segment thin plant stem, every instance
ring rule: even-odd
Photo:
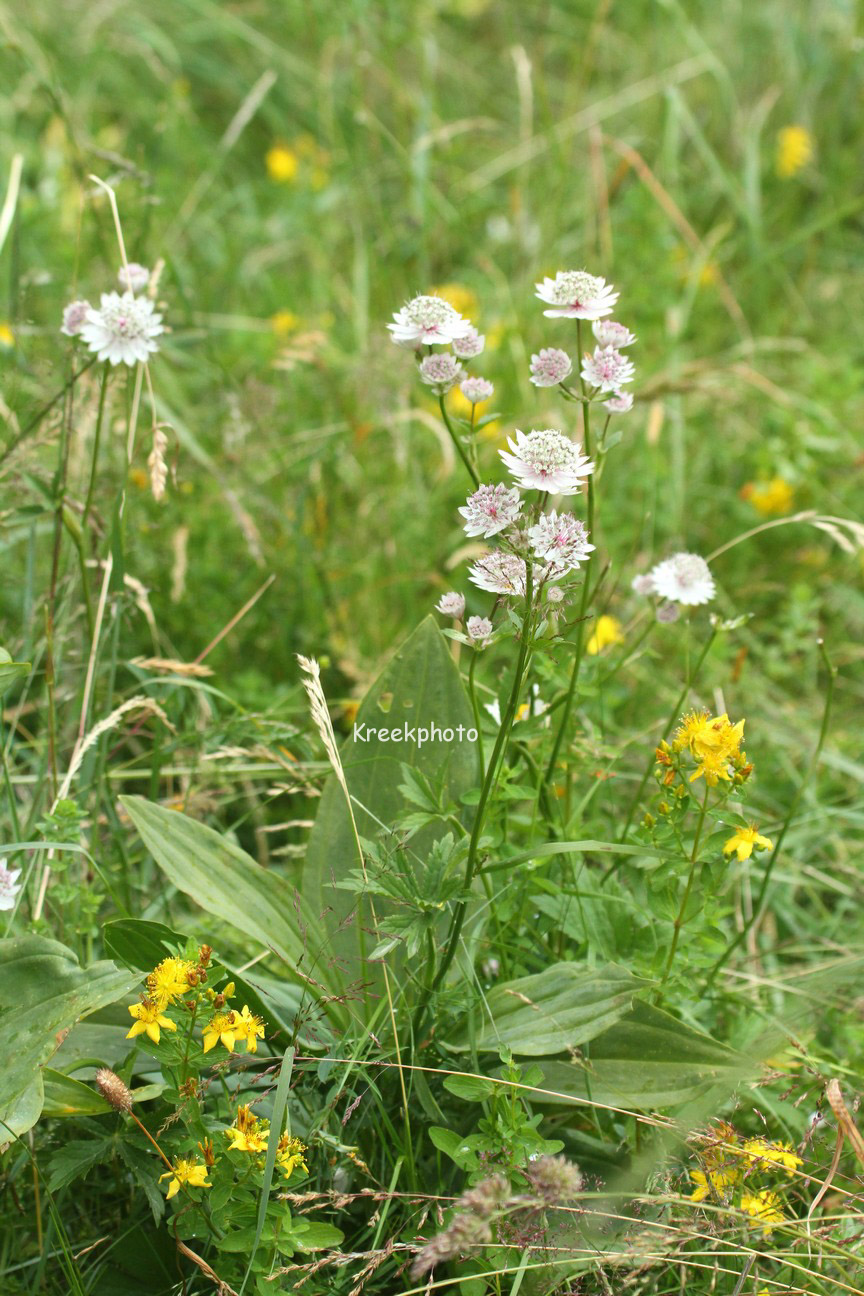
[[[481,723],[481,716],[475,682],[475,670],[480,653],[475,649],[473,651],[468,673],[468,690],[474,716],[477,733],[477,747],[480,772],[484,769],[485,762]]]
[[[453,443],[473,483],[475,489],[479,487],[480,483],[478,475],[470,461],[459,437],[449,418],[445,405],[443,396],[439,396],[439,404],[441,415]]]
[[[655,995],[655,1002],[659,1002],[671,972],[680,937],[680,933],[685,920],[686,911],[693,885],[698,861],[698,853],[705,821],[710,791],[710,788],[706,781],[705,793],[702,802],[691,854],[689,874],[679,910],[674,923],[672,941],[660,985]]]
[[[103,367],[93,445],[90,474],[82,517],[82,530],[86,531],[93,500],[98,468],[98,459],[106,401],[109,373],[109,366],[107,361]]]

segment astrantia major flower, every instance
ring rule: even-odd
[[[469,376],[460,382],[460,391],[467,400],[473,404],[477,404],[490,398],[494,391],[494,385],[486,379],[480,376]]]
[[[177,1030],[177,1025],[173,1020],[164,1015],[163,1009],[149,999],[145,999],[140,1002],[128,1006],[128,1011],[135,1020],[127,1034],[126,1038],[133,1038],[144,1032],[153,1043],[159,1044],[161,1035],[161,1029],[166,1029],[173,1032]]]
[[[619,296],[603,278],[592,275],[583,270],[559,271],[554,278],[546,277],[542,282],[535,285],[538,297],[553,308],[543,312],[546,317],[564,317],[596,320],[611,314]]]
[[[138,362],[146,362],[151,354],[158,350],[157,336],[163,333],[162,316],[154,310],[153,302],[147,298],[136,298],[131,292],[113,293],[101,294],[99,309],[90,308],[80,329],[80,335],[90,350],[96,353],[99,360],[115,365],[122,363],[131,366]]]
[[[502,550],[493,550],[475,563],[469,570],[469,579],[479,588],[498,594],[524,596],[526,589],[526,563],[520,557]]]
[[[652,585],[652,591],[664,599],[687,606],[698,606],[708,602],[715,597],[715,584],[707,563],[701,556],[687,552],[681,552],[657,564],[649,574]]]
[[[443,298],[432,295],[419,295],[394,314],[392,323],[387,325],[393,341],[399,345],[413,347],[430,344],[448,345],[457,339],[464,338],[472,329],[470,322],[466,320]]]
[[[723,852],[726,856],[736,853],[739,861],[743,862],[750,858],[754,849],[758,850],[773,849],[773,842],[759,833],[758,829],[753,824],[745,828],[740,827],[736,829],[733,835],[724,843]]]
[[[500,483],[495,485],[482,485],[467,499],[466,504],[458,510],[465,520],[465,532],[470,536],[481,536],[488,538],[512,524],[518,517],[522,508],[522,502],[518,489]]]
[[[427,355],[420,363],[419,370],[421,381],[431,387],[437,394],[442,395],[451,389],[462,376],[464,372],[462,367],[452,354],[446,352]]]
[[[531,376],[530,381],[537,387],[553,387],[564,381],[572,371],[572,363],[570,357],[562,350],[555,348],[543,348],[540,352],[532,355],[530,368]]]
[[[603,402],[605,408],[611,413],[619,414],[628,412],[632,409],[634,401],[632,393],[621,391],[615,391],[610,398]]]
[[[13,909],[21,889],[17,881],[21,873],[21,869],[9,869],[5,857],[0,862],[0,911],[8,911]]]
[[[551,564],[550,576],[557,577],[578,567],[596,547],[588,542],[588,533],[583,523],[568,513],[559,514],[554,509],[538,519],[537,523],[528,530],[528,538],[532,545],[535,556]]]
[[[166,1200],[173,1198],[179,1190],[181,1186],[210,1188],[211,1184],[207,1180],[208,1168],[205,1162],[198,1162],[183,1158],[177,1158],[172,1163],[172,1169],[159,1177],[159,1183],[166,1178],[170,1180],[166,1196]]]
[[[465,610],[465,600],[463,594],[456,592],[448,592],[441,596],[436,608],[441,614],[458,620],[462,618]]]
[[[493,624],[488,618],[476,616],[469,617],[466,626],[467,633],[470,639],[480,644],[484,644],[489,639],[493,632]]]
[[[592,331],[598,344],[603,347],[611,346],[619,350],[624,347],[633,344],[638,338],[624,325],[619,322],[611,320],[599,320],[592,324]]]
[[[80,299],[70,303],[64,308],[60,330],[65,336],[74,337],[80,334],[88,314],[92,308],[88,300]]]
[[[509,452],[501,450],[500,455],[519,485],[526,489],[538,489],[552,494],[571,495],[579,493],[581,480],[594,471],[594,464],[581,453],[581,447],[571,441],[559,431],[554,429],[532,430],[528,435],[517,429],[515,439],[508,439]]]
[[[150,271],[140,263],[131,262],[124,266],[121,266],[118,272],[118,281],[122,290],[137,293],[146,288],[150,280]]]
[[[581,372],[582,378],[591,386],[605,392],[618,392],[623,384],[632,380],[636,368],[631,361],[611,346],[597,346],[592,354],[584,354]]]
[[[467,332],[460,336],[453,339],[452,346],[453,351],[458,358],[464,360],[471,359],[482,353],[485,347],[485,335],[480,334],[476,328],[469,324]]]

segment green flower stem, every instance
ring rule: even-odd
[[[481,716],[475,681],[475,672],[478,659],[480,655],[479,650],[473,649],[467,678],[469,695],[474,716],[477,733],[477,745],[479,764],[481,775],[485,765],[481,723]]]
[[[706,782],[705,793],[703,799],[690,858],[690,866],[688,878],[678,914],[675,920],[672,941],[660,985],[655,995],[655,1002],[659,1002],[671,971],[679,941],[681,929],[684,923],[686,911],[695,877],[698,860],[698,852],[706,817],[710,788]]]
[[[90,474],[81,523],[82,531],[86,531],[93,500],[98,467],[98,457],[100,448],[109,374],[109,366],[107,361],[103,367],[92,454]]]
[[[443,396],[439,396],[439,404],[441,415],[453,443],[476,489],[480,484],[479,478],[467,455],[464,447],[452,423],[446,410]]]

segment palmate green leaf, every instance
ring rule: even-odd
[[[604,1032],[630,1010],[635,995],[650,984],[635,977],[624,968],[611,964],[588,970],[581,964],[564,962],[552,965],[539,973],[497,985],[486,997],[487,1012],[473,1042],[480,1051],[496,1051],[506,1045],[518,1056],[550,1056],[587,1042]],[[472,1040],[467,1023],[447,1043],[450,1048],[464,1052],[471,1047]]]
[[[302,982],[309,976],[333,994],[342,993],[343,983],[327,946],[327,941],[316,914],[284,879],[262,868],[251,856],[210,827],[137,796],[123,796],[122,803],[157,864],[176,887],[191,897],[200,907],[276,953]],[[328,1009],[339,1017],[339,1005],[331,1003]]]
[[[0,941],[0,1022],[4,1043],[4,1064],[0,1073],[0,1115],[38,1080],[41,1087],[41,1068],[57,1050],[60,1033],[71,1026],[80,1018],[132,992],[139,980],[107,960],[85,969],[81,967],[72,952],[60,943],[38,936],[22,936]]]

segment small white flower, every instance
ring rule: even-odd
[[[520,486],[526,489],[534,488],[554,494],[571,495],[579,493],[581,480],[594,471],[594,464],[581,453],[581,447],[556,429],[533,430],[527,435],[517,428],[514,439],[508,439],[509,453],[504,450],[499,451],[502,459]]]
[[[687,606],[697,606],[708,602],[715,597],[715,584],[707,563],[701,556],[683,551],[655,566],[650,573],[653,591],[665,600]]]
[[[392,323],[387,325],[393,341],[401,346],[418,347],[425,344],[448,345],[457,339],[465,337],[472,329],[470,322],[466,320],[443,298],[432,295],[419,295],[394,314]]]
[[[460,359],[471,359],[482,353],[485,347],[485,335],[481,335],[475,327],[469,324],[466,334],[453,339],[452,348],[456,356]]]
[[[471,376],[464,379],[460,384],[460,392],[473,404],[477,404],[490,398],[494,391],[494,385],[485,378],[478,376]]]
[[[651,595],[655,593],[653,578],[651,574],[641,573],[634,577],[631,583],[632,590],[639,595],[646,596]]]
[[[559,586],[551,585],[547,587],[546,597],[548,603],[555,605],[560,604],[564,599],[565,595],[563,590]]]
[[[468,619],[466,628],[468,636],[476,642],[483,644],[488,641],[493,632],[493,624],[488,618],[476,616],[473,616]]]
[[[146,288],[150,280],[150,271],[140,263],[131,262],[125,266],[121,266],[118,272],[118,281],[122,290],[127,290],[136,294]]]
[[[419,371],[421,381],[430,386],[436,394],[443,395],[451,389],[461,377],[464,371],[458,361],[448,352],[429,354],[420,362]]]
[[[550,564],[550,578],[556,579],[579,566],[595,548],[588,540],[588,533],[583,523],[568,513],[559,514],[553,510],[539,518],[537,523],[528,530],[528,538],[533,548],[534,555]]]
[[[436,606],[436,610],[443,615],[459,620],[463,617],[465,609],[465,600],[463,594],[456,592],[448,592],[443,595]]]
[[[611,398],[603,402],[605,408],[612,413],[616,413],[620,414],[629,412],[633,408],[634,399],[632,393],[621,391],[615,391]]]
[[[610,320],[600,320],[593,323],[592,331],[597,342],[602,347],[611,346],[618,350],[634,343],[638,338],[624,325],[616,321]]]
[[[464,529],[469,536],[482,536],[488,538],[512,524],[519,517],[523,504],[517,487],[510,488],[500,483],[496,485],[482,485],[467,499],[466,504],[458,510],[465,520]]]
[[[20,885],[17,880],[21,873],[20,869],[9,869],[7,865],[7,859],[3,857],[0,861],[0,911],[8,911],[13,909],[21,889]]]
[[[612,347],[597,347],[592,355],[584,354],[581,375],[586,382],[602,391],[618,392],[622,384],[631,381],[636,369],[632,362]]]
[[[502,550],[493,550],[475,563],[469,570],[469,579],[479,588],[498,594],[524,596],[526,589],[526,564],[524,560],[515,555]]]
[[[572,371],[572,363],[570,357],[562,350],[555,348],[544,348],[538,353],[532,355],[530,368],[531,376],[530,380],[536,387],[553,387],[564,381]]]
[[[92,308],[88,301],[81,299],[70,303],[64,308],[60,331],[67,336],[74,337],[79,335],[88,313]]]
[[[162,316],[154,311],[153,302],[146,298],[137,298],[131,293],[113,293],[101,294],[100,309],[89,308],[79,333],[91,351],[96,352],[99,360],[107,360],[113,365],[120,363],[132,366],[137,362],[145,362],[159,349],[155,338],[164,331],[161,322]]]
[[[564,317],[596,320],[611,314],[619,295],[604,279],[581,271],[559,271],[554,279],[547,277],[540,283],[536,284],[536,295],[553,308],[543,312],[546,317]]]

